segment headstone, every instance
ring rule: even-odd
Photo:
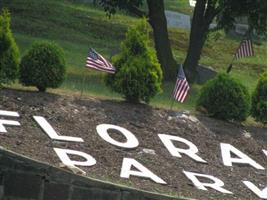
[[[191,27],[190,17],[191,16],[180,13],[167,10],[166,9],[165,13],[167,21],[167,26],[170,27],[181,28],[186,29],[190,29]]]
[[[212,67],[208,66],[199,65],[197,68],[197,76],[196,81],[198,84],[202,84],[209,80],[213,78],[217,75],[217,73]]]
[[[191,7],[195,7],[196,1],[197,0],[189,0],[189,4]]]
[[[217,27],[217,24],[213,23],[211,23],[209,27],[209,29],[213,29],[213,28]]]
[[[246,34],[249,27],[247,24],[235,24],[235,31],[237,34],[244,35]]]

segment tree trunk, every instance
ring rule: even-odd
[[[184,63],[184,67],[185,73],[187,78],[191,83],[195,81],[197,73],[197,67],[206,38],[208,32],[209,24],[206,23],[204,17],[206,0],[198,0],[196,4],[196,5],[193,17],[190,35],[190,40],[186,58]]]
[[[177,65],[172,53],[169,39],[168,34],[166,17],[164,11],[164,1],[162,0],[147,0],[147,4],[149,9],[149,22],[152,27],[154,36],[155,46],[157,54],[157,57],[161,65],[161,67],[163,71],[164,79],[167,80],[173,79],[176,77]]]

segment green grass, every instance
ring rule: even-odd
[[[92,95],[104,98],[122,99],[121,96],[112,92],[105,86],[103,73],[84,68],[88,48],[92,47],[105,56],[109,58],[113,51],[117,51],[128,27],[136,24],[138,19],[127,15],[121,12],[110,18],[108,18],[102,9],[89,4],[73,3],[77,1],[65,0],[1,0],[0,7],[8,7],[11,12],[12,22],[11,26],[22,55],[24,55],[31,43],[36,40],[47,40],[52,41],[58,44],[64,49],[67,63],[67,77],[60,89],[55,91],[77,94],[83,89],[85,95]],[[227,36],[219,32],[210,36],[204,48],[200,63],[214,67],[219,72],[225,72],[239,43],[240,38]],[[241,80],[252,92],[256,84],[256,81],[262,71],[266,69],[267,60],[264,53],[267,52],[267,46],[266,42],[258,41],[254,48],[257,56],[235,61],[231,75]],[[188,31],[177,29],[169,29],[169,35],[175,59],[180,63],[184,61],[188,47],[189,35]],[[169,108],[172,102],[171,95],[174,86],[174,82],[169,82],[162,85],[163,92],[151,100],[152,106]],[[201,87],[200,85],[193,85],[190,91],[190,95],[185,104],[174,103],[174,109],[185,109],[194,110],[194,105]],[[190,13],[191,9],[187,0],[165,0],[165,7],[170,10],[179,11],[186,13]],[[21,87],[17,83],[13,87]]]
[[[186,14],[192,15],[193,10],[192,7],[189,6],[189,0],[166,0],[164,1],[165,5],[165,9],[179,12]]]

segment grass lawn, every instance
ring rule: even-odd
[[[117,13],[114,17],[108,18],[103,10],[90,4],[77,3],[77,1],[64,0],[2,0],[0,7],[8,7],[11,12],[12,22],[11,26],[22,55],[24,55],[27,49],[34,40],[47,40],[52,41],[58,44],[64,49],[67,62],[67,76],[65,82],[57,91],[77,94],[83,89],[85,95],[91,95],[106,98],[112,98],[121,99],[120,95],[113,93],[105,86],[104,81],[105,74],[84,68],[88,48],[92,47],[108,58],[119,49],[120,43],[124,38],[125,33],[128,27],[137,23],[137,18],[129,16],[122,12]],[[224,72],[232,58],[233,53],[239,44],[240,38],[226,36],[222,33],[217,33],[210,36],[204,48],[200,63],[214,67],[219,72]],[[257,41],[255,48],[256,56],[236,61],[233,68],[232,75],[240,80],[252,91],[261,72],[266,69],[267,60],[264,55],[267,50],[267,43]],[[182,63],[185,58],[188,45],[189,32],[184,30],[176,29],[168,29],[174,56],[178,63]],[[162,85],[163,92],[152,99],[151,103],[153,106],[169,108],[172,101],[170,97],[174,86],[174,82],[167,82]],[[173,108],[194,110],[194,105],[201,86],[196,84],[191,87],[189,99],[183,104],[175,103]],[[165,0],[165,7],[171,10],[182,11],[189,14],[192,11],[187,0]],[[13,87],[22,87],[14,83]]]
[[[190,15],[192,15],[193,10],[192,7],[189,6],[189,0],[166,0],[164,1],[165,3],[165,9],[166,9],[179,12]]]

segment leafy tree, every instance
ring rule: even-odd
[[[251,30],[256,29],[259,34],[265,34],[267,30],[267,1],[265,0],[197,0],[193,15],[188,52],[184,64],[185,70],[187,77],[190,82],[194,82],[196,75],[196,70],[201,54],[201,52],[207,38],[209,31],[210,33],[209,27],[212,22],[216,21],[218,25],[215,30],[223,29],[228,30],[233,27],[236,17],[247,16],[250,27]],[[164,12],[164,0],[146,0],[148,7],[148,15],[139,9],[144,2],[144,0],[99,0],[100,3],[109,14],[114,14],[117,9],[122,9],[127,10],[139,16],[148,16],[149,22],[153,29],[156,50],[158,59],[161,65],[164,75],[165,80],[175,76],[176,65],[172,54],[168,37],[166,18]]]
[[[8,11],[8,10],[3,9],[1,13],[0,14],[0,85],[14,81],[17,77],[18,68],[19,64],[19,51],[14,38],[10,29],[10,15]]]
[[[203,0],[197,0],[193,16],[190,37],[190,42],[186,58],[184,64],[186,74],[189,81],[194,82],[196,75],[196,68],[201,55],[201,52],[207,38],[209,32],[212,31],[209,27],[212,22],[215,21],[217,22],[217,26],[215,30],[223,29],[228,30],[234,26],[235,21],[237,17],[244,16],[248,18],[248,22],[250,27],[250,31],[254,29],[260,34],[266,34],[267,28],[267,1],[265,0]]]
[[[106,80],[106,85],[115,91],[119,93],[124,95],[125,99],[130,102],[137,102],[144,101],[148,103],[152,97],[156,95],[161,89],[160,89],[162,78],[162,72],[160,66],[156,57],[155,51],[149,45],[149,31],[148,26],[145,20],[141,20],[141,22],[135,27],[130,28],[126,34],[126,39],[122,42],[121,47],[121,53],[113,57],[113,63],[117,70],[114,75],[109,75]]]
[[[116,10],[119,9],[127,10],[131,12],[138,16],[146,16],[150,20],[148,20],[153,30],[155,46],[158,59],[161,65],[163,71],[164,79],[168,80],[176,77],[176,70],[177,66],[172,53],[170,43],[168,36],[167,25],[166,17],[164,11],[164,0],[146,0],[148,8],[148,14],[141,10],[140,8],[144,2],[144,0],[99,0],[100,4],[104,7],[105,11],[110,15],[115,14]]]

